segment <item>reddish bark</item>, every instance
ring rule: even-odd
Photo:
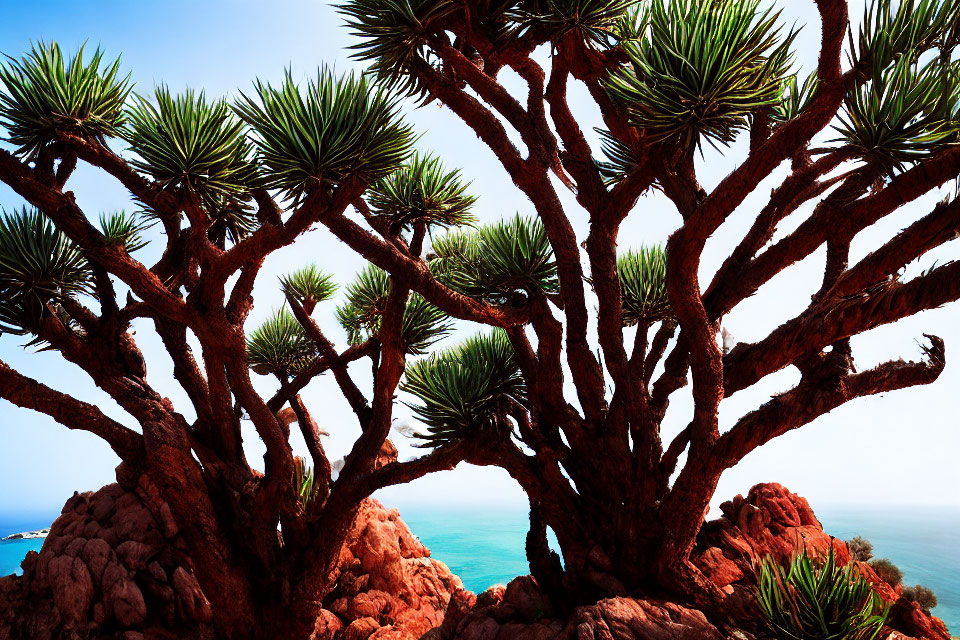
[[[865,227],[957,175],[956,150],[948,150],[880,186],[873,166],[838,173],[855,154],[842,146],[825,153],[809,149],[812,138],[834,120],[846,92],[869,77],[867,65],[841,72],[841,49],[847,25],[847,5],[841,0],[818,0],[822,29],[818,91],[796,119],[776,126],[754,125],[748,158],[709,194],[698,184],[692,154],[643,144],[643,132],[632,129],[622,108],[605,95],[600,82],[618,51],[597,52],[571,33],[554,42],[549,73],[530,54],[550,37],[533,27],[515,41],[492,47],[478,8],[425,24],[424,43],[436,55],[436,64],[412,61],[412,72],[433,98],[447,106],[486,144],[519,189],[532,201],[554,247],[561,282],[558,300],[529,298],[529,323],[537,337],[535,349],[525,328],[507,328],[531,397],[528,411],[509,420],[529,454],[509,438],[475,447],[463,442],[466,460],[504,467],[523,487],[531,500],[531,532],[528,542],[532,570],[549,591],[574,601],[631,589],[680,592],[701,603],[713,604],[720,595],[689,561],[689,554],[721,472],[760,445],[854,398],[934,381],[943,368],[943,344],[935,337],[923,363],[892,362],[854,374],[848,337],[960,297],[954,265],[944,265],[908,283],[889,282],[903,265],[953,237],[958,225],[955,205],[941,206],[856,265],[848,265],[850,241]],[[624,339],[616,255],[619,225],[654,181],[676,205],[684,223],[669,239],[667,287],[677,322],[663,322],[651,340],[646,326],[639,327],[630,353]],[[821,290],[808,309],[763,340],[725,353],[717,342],[718,320],[777,274],[825,244],[829,251]],[[634,172],[612,188],[601,183],[591,149],[566,100],[571,78],[585,83],[610,130],[640,159]],[[787,159],[794,166],[704,292],[698,278],[704,243],[759,184]],[[801,384],[744,417],[730,432],[720,434],[717,417],[722,399],[789,365],[801,370]],[[672,394],[690,381],[694,403],[694,420],[664,449],[659,430]],[[589,234],[581,246],[549,178],[552,173],[575,193],[590,222]],[[596,293],[599,358],[593,353],[586,332],[585,275]],[[764,251],[782,221],[810,202],[819,202],[812,215],[792,233]],[[561,576],[541,543],[547,525],[557,533],[565,563]],[[497,78],[504,67],[514,70],[526,84],[526,102],[507,91]],[[354,249],[381,265],[378,244],[353,234],[349,241]],[[572,377],[580,411],[563,400],[565,370]],[[432,300],[455,317],[470,318],[472,313],[436,296]],[[524,142],[526,158],[511,141],[511,133]],[[327,225],[344,241],[348,235],[337,225]],[[684,452],[686,465],[671,479]],[[652,379],[660,362],[664,373]]]
[[[422,39],[436,57],[412,61],[410,71],[429,94],[456,114],[492,152],[541,218],[555,254],[560,284],[558,296],[530,295],[521,304],[499,307],[463,296],[436,280],[420,255],[425,230],[420,225],[409,242],[373,217],[361,198],[366,185],[357,179],[307,194],[284,222],[280,206],[264,189],[253,190],[260,228],[228,249],[208,237],[209,222],[192,193],[160,189],[99,142],[66,135],[32,166],[0,149],[0,180],[48,215],[91,261],[101,305],[99,315],[70,302],[79,330],[50,315],[39,336],[86,373],[140,423],[142,435],[120,425],[89,405],[65,396],[0,364],[0,397],[103,437],[128,464],[149,476],[165,497],[194,555],[197,579],[210,597],[216,622],[225,636],[307,637],[359,501],[377,489],[467,461],[507,469],[531,498],[531,527],[528,544],[532,573],[561,606],[628,592],[674,593],[711,607],[722,595],[689,559],[708,504],[722,472],[766,442],[855,398],[934,381],[943,369],[944,344],[933,336],[924,362],[893,362],[855,374],[849,337],[960,298],[960,265],[952,262],[900,283],[900,268],[953,238],[960,229],[960,207],[942,204],[855,265],[848,265],[850,243],[862,230],[960,174],[958,149],[950,147],[880,185],[873,165],[840,171],[853,156],[851,149],[813,150],[809,142],[835,118],[846,91],[869,77],[868,64],[843,73],[839,62],[848,13],[844,0],[816,0],[822,27],[818,90],[797,118],[779,125],[756,121],[747,158],[709,194],[698,182],[692,150],[650,144],[603,88],[606,69],[624,60],[621,50],[596,51],[571,32],[553,42],[550,31],[534,26],[508,41],[498,40],[473,4],[424,24]],[[412,290],[454,317],[506,329],[528,388],[529,406],[508,406],[499,435],[449,444],[412,462],[383,462],[380,455],[390,428],[394,395],[405,365],[400,333],[404,303]],[[296,300],[289,303],[320,355],[269,399],[256,394],[247,370],[243,324],[252,306],[251,290],[265,258],[319,224],[369,261],[391,273],[391,292],[378,337],[339,353]],[[631,348],[622,328],[622,293],[616,267],[619,229],[641,196],[657,184],[683,219],[669,240],[667,286],[674,318],[638,329]],[[162,259],[150,268],[105,241],[65,188],[77,157],[107,172],[159,213],[167,238]],[[776,275],[825,245],[828,256],[821,288],[808,308],[765,338],[724,352],[717,340],[720,319]],[[315,377],[329,369],[363,429],[335,482],[310,413],[297,394]],[[635,169],[615,186],[606,185],[567,99],[572,82],[583,82],[609,130],[638,158]],[[704,291],[699,279],[704,244],[757,187],[789,159],[793,166]],[[136,317],[150,318],[173,360],[174,372],[198,419],[191,423],[151,387],[128,324]],[[801,371],[801,383],[743,417],[731,430],[720,434],[717,412],[723,399],[790,365]],[[289,402],[321,478],[318,499],[305,508],[293,488],[289,424],[278,415]],[[673,394],[691,383],[694,418],[666,448],[659,430]],[[265,474],[255,473],[244,458],[240,415],[247,414],[266,447]],[[572,191],[589,221],[589,235],[579,239],[551,175]],[[347,364],[369,355],[375,364],[373,393],[369,400],[350,376]],[[806,220],[767,249],[781,222],[816,202]],[[497,78],[509,68],[526,84],[526,96],[515,97]],[[135,296],[120,307],[109,279],[116,278]],[[563,566],[544,544],[548,527],[557,533]],[[532,52],[549,42],[554,51],[547,71]],[[592,300],[586,282],[595,293],[598,353],[590,334]],[[566,375],[572,379],[577,407],[564,397]],[[191,334],[201,344],[199,357],[187,347]],[[360,223],[345,213],[350,205],[360,211]]]

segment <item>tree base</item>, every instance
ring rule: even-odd
[[[192,575],[188,551],[155,487],[143,476],[138,480],[109,485],[96,492],[76,494],[65,504],[62,515],[55,521],[40,553],[31,552],[23,562],[24,575],[0,578],[0,640],[219,640],[223,637],[214,627],[211,607]],[[380,631],[378,638],[414,640],[441,623],[451,594],[463,588],[460,580],[441,562],[435,560],[404,524],[396,510],[388,510],[375,500],[364,501],[342,549],[336,586],[322,604],[317,621],[308,621],[315,639],[365,638]],[[291,612],[278,612],[247,636],[280,640],[297,637],[283,627],[294,621]],[[306,640],[310,632],[298,634]]]
[[[777,484],[755,485],[746,497],[739,496],[721,506],[722,517],[707,523],[700,532],[691,560],[694,568],[713,585],[712,591],[721,594],[722,601],[694,604],[702,590],[691,585],[688,595],[670,599],[638,596],[610,598],[566,612],[555,611],[532,577],[523,575],[505,587],[494,587],[477,596],[466,592],[455,594],[442,626],[428,633],[422,640],[611,640],[695,640],[715,638],[734,640],[765,639],[765,633],[753,595],[753,569],[767,554],[784,562],[801,546],[814,554],[825,554],[832,546],[841,564],[851,561],[847,544],[826,534],[806,500]],[[928,638],[932,640],[951,640],[943,621],[921,611],[918,605],[900,600],[900,590],[883,582],[866,564],[858,567],[884,600],[893,605],[882,639]],[[672,590],[683,592],[682,585],[673,585]]]

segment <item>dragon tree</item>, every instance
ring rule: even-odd
[[[7,209],[0,221],[0,329],[77,365],[131,417],[124,425],[90,404],[0,364],[0,397],[105,439],[130,470],[148,475],[171,507],[223,637],[308,638],[358,503],[376,490],[465,462],[503,467],[531,498],[527,556],[539,584],[562,606],[625,593],[667,594],[713,609],[723,597],[688,560],[720,475],[753,450],[854,398],[936,381],[944,366],[944,342],[930,335],[921,362],[894,361],[857,372],[850,337],[960,298],[960,263],[948,262],[907,278],[905,267],[960,233],[960,201],[947,199],[929,211],[910,204],[960,175],[960,66],[951,59],[960,38],[960,0],[876,1],[852,31],[845,0],[816,0],[823,36],[816,72],[801,82],[792,69],[795,34],[756,0],[508,0],[501,2],[348,0],[341,6],[370,74],[339,76],[323,69],[309,82],[256,83],[231,101],[161,88],[135,96],[130,78],[100,52],[66,58],[55,44],[43,44],[0,67],[0,120],[8,146],[0,151],[0,177],[28,206]],[[466,178],[415,149],[416,135],[400,116],[405,99],[442,104],[480,138],[527,199],[515,207],[528,213],[479,227]],[[806,309],[757,342],[727,349],[718,338],[721,319],[777,275],[824,247],[824,277]],[[315,227],[325,229],[371,263],[339,294],[322,258],[280,279],[285,305],[259,327],[245,327],[263,261]],[[361,432],[336,474],[301,390],[321,373],[329,373],[356,415]],[[704,243],[762,182],[784,173],[720,268],[701,283]],[[78,161],[117,179],[136,203],[136,213],[84,212],[69,187]],[[717,419],[721,401],[790,366],[800,371],[799,382],[722,430]],[[188,402],[179,408],[150,385],[133,328],[160,336]],[[676,228],[663,248],[617,234],[628,216],[643,217],[645,193],[672,204]],[[697,157],[704,143],[723,148],[742,138],[750,142],[737,168],[709,193],[697,183]],[[424,455],[398,462],[387,444],[398,398],[413,407]],[[858,261],[850,261],[850,242],[883,218],[906,208],[913,223]],[[694,419],[670,442],[660,434],[670,402],[689,384]],[[597,137],[575,116],[567,94],[576,83],[585,87],[599,114]],[[339,348],[314,317],[339,295],[336,313],[347,339]],[[459,319],[489,327],[457,346],[434,347]],[[249,463],[241,425],[249,420],[266,449],[261,473]],[[289,440],[295,424],[307,444],[308,459],[295,457]],[[273,395],[258,394],[250,372],[275,379]],[[371,385],[355,376],[359,363],[373,372]],[[547,546],[547,530],[556,533],[560,556]]]
[[[339,218],[365,194],[396,212],[406,205],[403,192],[390,190],[419,167],[447,194],[444,207],[466,219],[472,202],[458,173],[444,170],[434,158],[411,155],[415,134],[400,118],[397,98],[362,78],[321,71],[305,87],[297,87],[288,74],[279,86],[260,83],[234,104],[188,91],[177,95],[162,85],[148,96],[133,96],[131,80],[99,52],[65,59],[57,44],[42,44],[0,68],[0,116],[11,150],[0,150],[0,179],[30,204],[5,210],[0,219],[0,332],[25,338],[28,346],[55,351],[90,377],[131,419],[117,422],[95,405],[26,376],[0,361],[0,396],[16,405],[47,414],[68,428],[89,431],[107,442],[131,474],[147,474],[167,502],[188,547],[195,575],[211,604],[217,631],[224,638],[308,638],[324,598],[336,586],[331,577],[360,502],[374,491],[452,465],[449,451],[398,463],[395,448],[385,445],[392,421],[393,397],[407,357],[421,354],[451,327],[445,312],[372,266],[348,289],[337,312],[353,343],[338,349],[312,318],[316,306],[337,294],[333,279],[313,264],[296,269],[276,283],[289,303],[247,334],[243,326],[253,306],[252,289],[266,257],[288,245],[323,218]],[[336,475],[324,449],[322,431],[299,392],[325,371],[333,375],[363,429]],[[136,204],[136,212],[92,213],[81,209],[68,185],[79,161],[99,168],[123,184]],[[173,376],[190,402],[178,408],[147,382],[148,363],[134,338],[134,329],[156,332],[173,363]],[[241,424],[249,420],[267,449],[261,466],[249,464]],[[373,362],[372,390],[355,383],[348,365],[362,359]],[[255,390],[250,371],[275,379],[274,393],[264,397]],[[294,457],[290,440],[293,425],[301,431],[309,456]],[[404,252],[416,252],[396,231],[384,230]],[[148,245],[157,245],[151,266],[133,256],[148,254]]]
[[[944,368],[944,341],[928,335],[920,362],[893,361],[858,372],[850,337],[958,299],[960,263],[944,263],[908,279],[905,267],[956,236],[960,227],[960,201],[948,199],[929,210],[910,204],[960,175],[960,66],[953,56],[960,39],[960,4],[954,0],[873,0],[852,28],[845,0],[815,0],[822,39],[815,71],[799,79],[792,60],[797,31],[783,27],[779,12],[754,0],[534,0],[489,2],[346,0],[339,7],[356,39],[354,53],[382,83],[421,103],[441,103],[484,143],[522,194],[535,218],[437,236],[426,261],[410,256],[390,240],[341,219],[322,221],[338,238],[453,316],[497,327],[496,331],[410,365],[401,389],[411,392],[427,443],[437,452],[464,446],[466,461],[505,468],[529,495],[531,512],[527,551],[533,575],[561,603],[588,602],[614,593],[675,594],[713,610],[723,597],[689,560],[720,475],[760,446],[856,398],[935,381]],[[807,308],[753,344],[724,345],[720,321],[774,277],[824,247],[824,271]],[[721,402],[789,366],[800,373],[798,382],[727,427],[717,421]],[[675,211],[675,228],[664,248],[619,232],[628,217],[641,219],[652,208],[638,199],[650,193]],[[721,267],[707,274],[700,264],[706,242],[734,212],[750,215],[750,230],[729,244]],[[851,261],[850,242],[883,218],[907,208],[913,222],[860,260]],[[736,168],[709,192],[698,182],[698,156],[708,144],[738,159]],[[671,440],[660,434],[671,400],[688,383],[693,419]],[[765,182],[775,181],[766,202],[747,213],[743,202]],[[548,548],[546,530],[556,533],[561,558]],[[416,222],[394,218],[415,235]],[[745,153],[729,148],[742,139]]]

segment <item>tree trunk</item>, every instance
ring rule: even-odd
[[[700,474],[680,478],[662,502],[648,503],[640,481],[608,485],[602,494],[590,494],[581,489],[576,502],[569,504],[545,502],[531,508],[531,528],[527,538],[527,552],[532,574],[558,607],[569,609],[574,606],[593,603],[602,598],[635,594],[677,598],[700,607],[716,605],[719,592],[689,560],[719,477],[712,469],[701,467]],[[556,534],[563,562],[563,577],[557,578],[557,562],[546,547],[546,530],[548,526]]]

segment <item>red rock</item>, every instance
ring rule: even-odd
[[[389,594],[382,591],[374,590],[368,592],[360,593],[350,601],[348,608],[348,614],[350,618],[371,617],[377,619],[390,612],[393,599]]]
[[[399,452],[395,445],[389,440],[389,439],[384,441],[384,443],[378,453],[378,456],[375,462],[375,468],[379,468],[391,462],[397,461]]]
[[[911,637],[933,640],[950,640],[951,636],[942,620],[923,612],[917,603],[904,600],[900,600],[892,606],[888,620],[888,625],[897,630]]]
[[[467,592],[454,592],[442,625],[428,633],[422,640],[719,640],[724,637],[702,612],[673,603],[649,599],[620,597],[607,599],[588,607],[581,607],[563,621],[551,620],[549,608],[539,609],[545,602],[533,578],[522,576],[505,587],[494,587],[475,597]],[[832,549],[842,565],[851,560],[847,544],[825,533],[806,500],[775,484],[754,486],[746,497],[738,496],[721,506],[722,518],[704,524],[691,558],[704,574],[726,593],[725,612],[736,622],[745,626],[747,631],[755,631],[759,622],[752,581],[756,564],[768,555],[784,563],[800,549],[822,556]],[[889,623],[896,630],[913,637],[946,640],[950,638],[941,620],[923,613],[915,604],[901,601],[892,608]],[[862,564],[859,568],[885,601],[892,603],[899,599],[899,593],[880,580],[868,566]],[[742,632],[736,638],[753,637]]]
[[[428,640],[438,640],[453,637],[462,620],[467,617],[478,603],[478,596],[472,592],[462,589],[453,593],[449,601],[441,627],[434,630],[436,638],[431,638]]]
[[[157,550],[142,543],[132,540],[128,540],[117,546],[116,552],[124,567],[132,571],[138,571],[146,568],[147,561]]]
[[[115,582],[109,589],[104,592],[103,601],[106,609],[121,628],[127,628],[140,625],[146,620],[147,610],[142,592],[132,580],[125,576]]]
[[[164,569],[158,562],[155,561],[150,563],[147,567],[149,573],[153,579],[159,582],[163,582],[167,580],[167,575]]]
[[[512,620],[530,623],[538,622],[544,618],[549,618],[553,616],[553,610],[549,601],[540,590],[533,576],[521,576],[510,581],[504,592],[500,608]]]
[[[626,598],[605,599],[592,606],[579,608],[568,624],[566,636],[599,640],[609,638],[620,640],[721,640],[723,636],[706,618],[702,612],[685,608],[673,603],[664,603]]]
[[[86,565],[96,586],[100,586],[105,567],[112,561],[116,561],[116,555],[107,543],[101,539],[92,539],[87,541],[81,553],[81,558]]]
[[[338,586],[326,601],[325,607],[349,623],[359,617],[372,617],[380,622],[384,630],[376,638],[417,638],[442,622],[451,595],[462,588],[462,583],[444,564],[429,557],[429,552],[405,525],[396,510],[387,510],[376,500],[365,500],[340,554]]]
[[[49,564],[48,572],[54,604],[62,617],[67,626],[81,625],[87,621],[88,613],[94,598],[94,592],[93,581],[87,568],[81,559],[64,555],[53,559]]]
[[[726,557],[721,549],[717,547],[710,547],[696,558],[695,562],[709,579],[722,588],[726,587],[745,578],[744,571],[734,561]]]
[[[128,630],[151,638],[210,638],[212,611],[183,552],[176,525],[169,519],[169,512],[153,485],[127,469],[117,475],[126,485],[110,485],[95,493],[76,494],[53,526],[40,554],[26,566],[28,572],[11,586],[0,581],[0,593],[10,592],[17,605],[0,603],[0,638],[47,640],[59,638],[65,622],[93,633],[103,627],[119,638]],[[371,499],[363,502],[340,556],[336,588],[324,602],[313,632],[314,640],[414,640],[442,622],[452,594],[462,592],[462,583],[443,563],[430,558],[430,553],[408,529],[396,510],[389,510]],[[513,607],[536,617],[535,595],[517,584],[511,593]],[[4,635],[2,621],[9,619],[15,631]]]
[[[343,624],[339,618],[329,610],[321,609],[315,624],[314,630],[310,640],[334,640],[339,633],[343,630]]]
[[[100,637],[95,630],[109,628],[113,637],[122,637],[125,630],[143,631],[165,629],[160,635],[148,632],[147,637],[173,637],[191,639],[208,634],[201,626],[211,621],[209,606],[201,593],[178,540],[165,538],[162,531],[177,530],[161,523],[164,505],[152,510],[143,501],[150,484],[127,479],[127,488],[118,484],[109,485],[94,493],[77,493],[68,500],[60,517],[53,523],[39,555],[34,553],[24,565],[25,575],[12,587],[24,595],[19,601],[0,602],[0,620],[12,619],[6,630],[0,623],[0,638],[39,640],[73,637],[71,628],[81,629],[92,637]],[[180,588],[177,594],[169,582],[175,574]]]
[[[372,618],[367,617],[360,618],[351,622],[344,632],[344,640],[367,640],[374,632],[380,628],[379,622]]]

